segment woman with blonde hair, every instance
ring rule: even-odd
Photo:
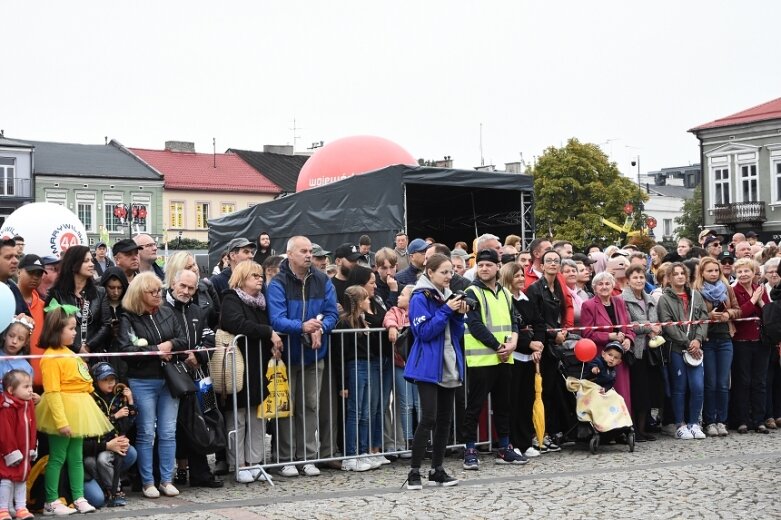
[[[650,248],[649,256],[650,260],[649,262],[648,271],[654,278],[654,282],[657,286],[661,286],[661,283],[657,281],[655,277],[657,272],[659,268],[662,264],[664,257],[668,254],[667,249],[663,246],[658,244]]]
[[[700,260],[698,272],[692,287],[702,295],[711,321],[708,327],[707,336],[702,346],[704,358],[703,363],[705,371],[704,378],[704,396],[703,419],[706,436],[727,436],[728,432],[726,427],[729,397],[730,372],[733,356],[732,336],[736,330],[732,320],[742,317],[734,291],[722,273],[720,263],[712,257],[705,257]]]

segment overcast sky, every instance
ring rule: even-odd
[[[532,160],[551,145],[559,146],[571,137],[601,145],[622,170],[636,174],[628,163],[639,154],[643,171],[699,162],[698,145],[689,128],[781,96],[781,45],[777,40],[781,3],[776,1],[471,1],[210,1],[69,2],[16,0],[2,3],[3,70],[0,83],[0,125],[7,137],[101,144],[105,135],[131,147],[162,148],[165,140],[195,141],[197,152],[211,152],[213,136],[220,152],[230,147],[260,150],[264,144],[293,144],[295,119],[296,150],[305,150],[312,142],[362,134],[379,135],[401,144],[414,156],[435,160],[449,154],[457,167],[470,168],[480,164],[480,125],[485,164]]]

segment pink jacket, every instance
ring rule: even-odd
[[[583,303],[581,308],[580,325],[585,327],[588,326],[608,326],[612,325],[610,317],[598,297],[595,297]],[[593,340],[599,347],[604,347],[609,341],[608,337],[611,332],[623,332],[633,343],[635,338],[635,333],[633,328],[627,326],[613,329],[585,330],[581,331],[582,337],[589,338]],[[619,325],[624,325],[632,323],[624,300],[618,296],[611,296],[612,305],[615,310],[616,319]]]
[[[383,326],[387,329],[394,327],[400,331],[402,328],[410,326],[409,315],[407,310],[400,308],[396,306],[391,308],[385,315],[383,322]],[[405,360],[399,354],[394,345],[394,365],[398,367],[405,367]]]

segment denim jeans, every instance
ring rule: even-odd
[[[670,355],[670,362],[668,366],[671,388],[671,398],[675,425],[684,423],[690,425],[698,423],[703,404],[704,394],[704,363],[694,367],[688,365],[684,362],[682,353],[673,351]],[[687,390],[689,396],[688,400],[687,417],[684,419],[684,413]]]
[[[138,411],[138,415],[135,422],[137,430],[136,447],[138,454],[138,469],[143,485],[154,484],[153,467],[153,448],[155,439],[157,435],[160,478],[161,482],[172,483],[175,464],[176,436],[175,437],[179,400],[172,397],[164,379],[129,379],[129,383]]]
[[[394,367],[396,399],[398,400],[399,419],[402,427],[403,437],[405,441],[410,441],[414,438],[413,419],[413,409],[420,411],[420,403],[419,396],[416,385],[404,379],[404,367]]]
[[[704,389],[704,403],[703,416],[704,424],[726,423],[728,410],[730,375],[733,356],[733,347],[731,339],[709,340],[703,344]]]
[[[371,430],[370,443],[371,447],[382,451],[383,441],[383,430],[385,411],[389,407],[390,397],[393,387],[393,381],[394,367],[390,356],[374,357],[370,362],[369,386],[370,390],[370,401],[371,419],[370,424]]]
[[[116,455],[112,452],[107,450],[99,453],[97,459],[94,457],[84,457],[85,472],[90,473],[97,477],[85,481],[84,486],[84,493],[85,497],[90,504],[97,508],[102,508],[105,504],[105,492],[109,490],[113,484],[114,466],[114,458]],[[137,451],[131,444],[120,465],[120,472],[124,473],[137,462]]]
[[[369,360],[354,360],[345,362],[346,377],[348,393],[345,420],[345,456],[351,456],[368,452],[369,442]]]

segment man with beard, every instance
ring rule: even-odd
[[[337,267],[337,271],[335,275],[331,280],[334,286],[336,293],[336,299],[337,303],[341,304],[344,293],[347,286],[347,279],[351,270],[356,264],[361,255],[358,249],[355,245],[348,243],[344,243],[337,247],[334,252],[335,260]]]
[[[254,261],[263,266],[263,262],[269,257],[272,256],[276,256],[275,250],[270,247],[270,235],[264,231],[259,234],[258,239],[258,246],[254,256]]]

